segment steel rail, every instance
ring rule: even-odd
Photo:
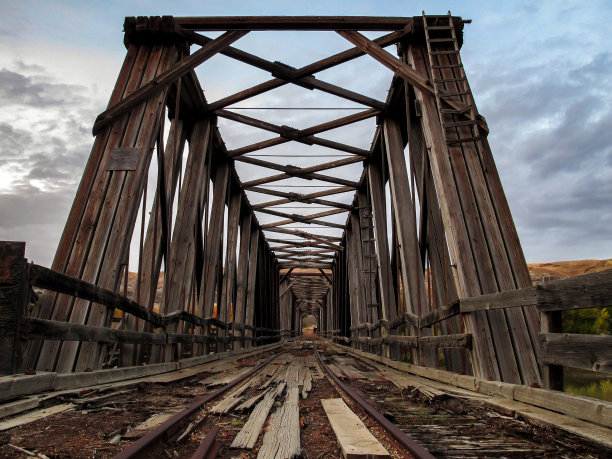
[[[153,444],[160,440],[167,434],[171,434],[181,426],[184,420],[191,416],[205,404],[218,397],[247,379],[262,369],[273,360],[282,354],[288,351],[288,348],[280,352],[275,354],[263,362],[241,377],[206,395],[195,401],[182,411],[176,414],[159,426],[149,432],[140,439],[113,457],[113,459],[127,459],[137,457],[144,457],[145,451]]]
[[[315,344],[315,351],[318,361],[329,377],[355,402],[371,417],[385,429],[388,433],[417,459],[435,459],[435,457],[400,429],[399,427],[392,423],[381,413],[363,398],[361,394],[341,381],[329,368],[323,361]]]

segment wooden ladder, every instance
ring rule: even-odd
[[[447,145],[455,145],[468,142],[479,142],[481,138],[478,115],[464,69],[461,60],[455,28],[450,10],[447,15],[437,16],[425,15],[424,10],[422,14],[430,67],[430,72],[440,120],[443,129],[444,139]],[[460,134],[455,128],[469,126],[471,134],[466,136]],[[449,56],[448,62],[442,62],[445,56]]]

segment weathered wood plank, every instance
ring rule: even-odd
[[[227,30],[331,30],[397,30],[412,25],[413,17],[379,17],[357,16],[243,16],[239,17],[227,16],[220,16],[216,17],[174,17],[175,23],[188,30],[208,30],[212,31]]]
[[[0,423],[0,431],[4,431],[36,421],[74,408],[75,404],[59,404],[51,407],[29,412]]]
[[[263,394],[263,399],[257,405],[242,428],[238,433],[231,444],[231,448],[253,449],[264,425],[277,395],[277,388],[268,388]]]
[[[348,459],[357,458],[390,458],[391,456],[375,437],[371,433],[359,418],[346,404],[342,398],[334,398],[332,399],[321,399],[321,403],[336,436],[344,457]]]
[[[103,327],[92,326],[61,322],[51,321],[43,319],[32,318],[24,319],[23,328],[23,336],[29,339],[37,339],[90,342],[123,343],[162,344],[166,343],[166,335],[163,333],[151,333],[122,330]]]
[[[544,363],[577,368],[606,373],[612,373],[612,336],[602,335],[592,335],[557,333],[540,333],[539,337],[540,343],[540,361]]]
[[[292,458],[300,454],[301,449],[300,436],[299,405],[299,391],[298,387],[292,387],[287,389],[287,394],[283,405],[272,415],[268,430],[264,435],[263,442],[258,454],[258,459],[271,459],[279,457],[284,458]]]

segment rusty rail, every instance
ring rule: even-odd
[[[275,354],[254,368],[243,376],[229,383],[217,390],[195,401],[185,409],[173,416],[165,422],[145,435],[140,439],[121,452],[114,456],[114,459],[128,459],[144,455],[146,450],[157,442],[174,434],[183,425],[184,421],[192,415],[204,405],[218,397],[247,379],[262,369],[269,363],[277,357],[287,351],[287,348],[279,353]],[[208,457],[206,456],[196,456],[199,457]]]
[[[323,361],[315,344],[315,351],[318,361],[329,377],[355,402],[371,417],[379,424],[403,447],[411,453],[416,459],[434,459],[434,457],[418,443],[412,439],[398,427],[392,423],[381,413],[364,399],[360,393],[342,382],[327,366]]]

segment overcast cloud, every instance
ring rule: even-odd
[[[482,6],[482,2],[351,1],[325,2],[236,1],[216,2],[175,1],[170,9],[161,2],[138,2],[132,5],[121,2],[13,2],[0,0],[4,18],[0,27],[0,239],[26,240],[28,257],[46,266],[50,264],[93,141],[90,126],[106,105],[124,55],[121,30],[124,16],[173,14],[178,15],[315,15],[420,15],[422,8],[431,14],[451,12],[474,21],[465,30],[462,54],[478,107],[488,121],[493,151],[528,262],[612,257],[612,57],[607,36],[612,17],[612,5],[605,1],[583,2],[575,1],[507,2]],[[303,34],[270,35],[258,33],[239,41],[236,46],[271,60],[278,60],[297,67],[347,48],[348,44],[336,34],[315,33],[306,41]],[[213,101],[270,77],[266,74],[219,56],[197,70],[209,101]],[[365,56],[351,63],[340,72],[324,71],[316,77],[384,101],[392,73]],[[267,95],[243,102],[240,106],[356,106],[323,94],[287,85]],[[293,111],[242,112],[274,123],[304,128],[351,112],[306,113]],[[258,132],[221,119],[219,124],[228,148],[237,148],[275,135]],[[374,124],[362,123],[320,136],[368,149]],[[316,147],[286,144],[270,151],[298,155],[312,153]],[[243,180],[264,176],[261,168],[238,165]],[[328,174],[357,180],[360,167],[352,166]],[[302,166],[313,163],[309,158],[260,158]],[[270,197],[251,195],[255,203]],[[21,24],[7,32],[6,24]],[[236,76],[230,82],[225,70]],[[336,199],[351,200],[350,194]],[[344,220],[344,215],[328,221]]]

